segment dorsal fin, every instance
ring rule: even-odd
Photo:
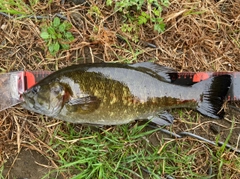
[[[137,68],[145,69],[144,71],[153,75],[154,75],[154,73],[161,77],[162,80],[167,82],[171,82],[171,81],[170,77],[168,73],[173,73],[177,72],[177,71],[171,68],[160,65],[155,63],[149,62],[140,62],[142,63],[131,64],[130,66]]]

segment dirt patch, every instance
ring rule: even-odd
[[[15,158],[11,158],[14,156],[11,156],[4,166],[4,170],[3,174],[6,178],[13,179],[37,179],[42,178],[51,171],[50,170],[50,169],[46,167],[49,166],[49,160],[48,160],[43,156],[39,153],[35,151],[24,148],[23,148],[20,153],[15,156]],[[62,177],[58,177],[57,174],[51,174],[51,176],[46,178],[58,178],[60,179]]]

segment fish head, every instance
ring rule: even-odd
[[[23,106],[29,110],[39,113],[54,117],[56,115],[60,112],[63,106],[66,99],[66,93],[64,85],[58,82],[51,82],[47,84],[41,84],[34,86],[25,92],[23,93],[22,97],[24,101]]]

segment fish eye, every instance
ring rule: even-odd
[[[32,88],[31,91],[34,95],[35,94],[38,93],[39,89],[39,88],[40,87],[36,86]]]

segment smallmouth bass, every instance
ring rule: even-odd
[[[22,97],[24,101],[22,106],[29,110],[58,119],[74,123],[82,123],[104,125],[115,125],[127,123],[139,119],[148,119],[160,125],[170,125],[173,121],[173,117],[163,110],[175,108],[189,108],[194,109],[206,116],[213,118],[223,118],[224,113],[221,109],[226,95],[231,84],[231,75],[224,75],[210,78],[191,86],[182,86],[169,83],[169,78],[167,74],[171,69],[149,62],[144,62],[130,65],[126,64],[115,64],[111,63],[97,64],[85,64],[69,66],[53,73],[48,76],[27,91],[23,93]]]

